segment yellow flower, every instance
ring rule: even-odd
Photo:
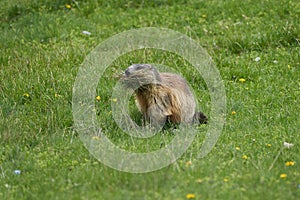
[[[291,161],[289,161],[285,163],[285,166],[294,166],[295,164],[295,162]]]
[[[28,93],[24,93],[23,96],[27,98],[31,97],[30,96]]]
[[[71,5],[67,4],[64,6],[68,9],[71,9]]]
[[[117,102],[117,98],[113,98],[112,100],[113,102]]]
[[[99,101],[101,100],[101,98],[98,94],[98,96],[96,96],[96,100]]]
[[[239,151],[240,149],[240,147],[236,147],[235,149]]]
[[[287,177],[287,174],[280,174],[280,178],[284,179],[285,178]]]
[[[269,147],[273,146],[271,144],[267,144],[268,148]]]
[[[198,183],[202,183],[204,181],[201,179],[197,179],[196,182]]]
[[[232,115],[236,115],[236,111],[232,111],[231,114]]]
[[[186,162],[185,166],[186,164],[186,168],[187,167],[193,164],[191,163],[193,162],[189,161],[187,162]]]
[[[100,140],[100,137],[98,136],[93,136],[92,139],[95,140]]]
[[[291,69],[291,66],[290,65],[286,66],[289,68],[287,69]]]
[[[189,199],[194,199],[195,198],[195,194],[192,194],[190,193],[186,195],[186,198]]]
[[[206,18],[207,16],[208,15],[204,14],[200,16],[203,18]]]
[[[247,155],[243,155],[242,158],[242,159],[247,160],[248,158],[248,156]]]
[[[224,182],[228,182],[229,180],[226,178],[223,179]]]
[[[240,78],[239,81],[243,83],[244,82],[247,80],[243,78]]]

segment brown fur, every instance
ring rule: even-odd
[[[207,120],[206,116],[200,112],[195,112],[196,104],[194,97],[186,81],[179,75],[168,73],[159,73],[153,66],[146,64],[135,64],[126,69],[124,76],[121,79],[125,84],[135,90],[136,98],[139,109],[147,119],[149,119],[152,124],[164,124],[166,120],[167,120],[173,123],[189,123],[196,122],[205,123]]]

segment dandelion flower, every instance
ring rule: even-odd
[[[98,136],[93,136],[92,139],[95,140],[100,140],[100,137]]]
[[[294,166],[295,164],[295,162],[291,161],[289,161],[285,163],[285,166]]]
[[[71,5],[70,4],[66,4],[65,6],[67,9],[71,9]]]
[[[194,199],[195,198],[195,194],[190,193],[186,195],[186,198],[189,199]]]
[[[243,78],[240,78],[239,81],[243,83],[244,82],[247,80]]]
[[[280,178],[284,179],[285,178],[287,177],[287,174],[283,174],[285,173],[281,174],[280,173]]]
[[[236,111],[232,111],[231,114],[232,115],[236,115]]]
[[[96,100],[99,101],[101,100],[101,98],[98,94],[98,96],[96,96]]]
[[[267,145],[266,143],[266,146],[271,147],[272,145],[268,143]]]
[[[228,182],[230,180],[226,178],[223,179],[224,182]]]
[[[248,156],[247,155],[243,155],[242,158],[242,159],[247,160],[248,158]]]
[[[203,18],[206,18],[207,16],[208,15],[204,14],[200,16]]]
[[[27,93],[25,93],[24,92],[23,97],[29,98],[31,96]]]
[[[236,147],[235,149],[239,151],[240,149],[240,147]]]
[[[113,102],[117,102],[117,98],[113,98],[112,100]]]
[[[291,69],[291,66],[290,65],[286,66],[289,68],[287,69]]]
[[[190,161],[189,161],[185,163],[186,167],[190,166],[191,164],[192,166],[192,162]]]
[[[201,179],[197,179],[196,182],[198,183],[202,183],[204,181]]]
[[[294,146],[295,145],[290,143],[284,142],[283,145],[285,148],[290,148]]]

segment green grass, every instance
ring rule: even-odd
[[[140,1],[87,1],[35,1],[3,0],[0,4],[0,50],[0,199],[186,199],[186,194],[193,193],[196,199],[300,199],[300,121],[299,117],[300,103],[300,4],[297,0],[251,1],[224,1],[214,0],[210,1],[182,0],[175,2],[170,0]],[[79,68],[84,59],[100,42],[120,32],[146,26],[170,28],[185,34],[198,41],[214,59],[226,86],[227,103],[226,122],[223,132],[213,150],[203,159],[196,158],[207,127],[201,127],[198,134],[191,147],[176,163],[158,171],[145,174],[133,174],[116,171],[99,162],[87,151],[73,127],[72,108],[72,88]],[[102,99],[96,103],[100,123],[108,136],[123,149],[139,152],[161,148],[161,144],[170,141],[174,136],[171,129],[159,134],[153,138],[145,141],[137,140],[133,144],[130,138],[117,128],[110,113],[111,107],[111,90],[117,81],[113,78],[133,62],[155,62],[174,67],[177,72],[185,76],[197,95],[199,106],[208,114],[211,106],[208,91],[201,77],[195,77],[195,73],[184,60],[174,55],[154,50],[141,50],[124,55],[114,62],[99,82],[97,93]],[[283,141],[295,144],[291,149],[283,148]],[[131,102],[133,118],[139,116]],[[92,32],[91,36],[82,35],[83,29]],[[294,161],[294,166],[284,166],[287,161]],[[15,174],[13,170],[21,170],[21,174]],[[280,174],[287,174],[287,178],[280,178]],[[65,4],[71,4],[71,9],[66,8]],[[239,81],[243,77],[245,82]],[[256,62],[258,56],[261,60]]]

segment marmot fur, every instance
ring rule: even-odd
[[[135,91],[135,96],[137,101],[137,105],[146,119],[150,120],[150,123],[154,125],[162,125],[167,121],[174,123],[182,123],[186,124],[195,123],[207,123],[207,117],[201,112],[196,112],[196,102],[194,96],[185,80],[180,75],[169,73],[159,73],[155,67],[149,64],[133,64],[126,69],[121,79],[124,84]]]

